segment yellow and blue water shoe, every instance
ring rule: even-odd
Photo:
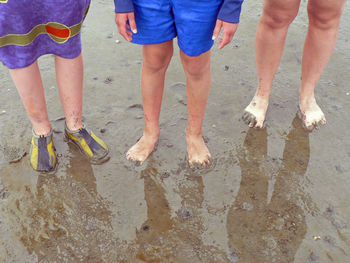
[[[82,153],[89,158],[92,163],[98,164],[106,161],[110,158],[107,157],[109,150],[107,146],[104,141],[95,135],[92,131],[88,131],[85,126],[77,131],[72,131],[65,127],[65,132],[67,139],[76,145]]]
[[[53,135],[52,131],[46,135],[40,135],[40,136],[35,134],[34,130],[32,131],[33,135],[31,144],[30,155],[30,163],[32,167],[35,171],[42,172],[49,172],[55,169],[57,161],[54,144],[53,143]]]

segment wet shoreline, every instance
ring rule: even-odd
[[[112,2],[99,0],[93,2],[83,30],[83,47],[85,70],[84,105],[84,118],[89,127],[105,140],[111,150],[111,159],[103,165],[92,165],[63,139],[63,113],[59,102],[52,57],[46,56],[40,59],[39,64],[42,71],[49,113],[55,131],[54,140],[60,158],[57,172],[49,174],[39,174],[32,171],[28,159],[30,124],[15,88],[6,69],[0,65],[0,84],[3,93],[0,102],[0,262],[259,262],[333,262],[346,263],[349,257],[350,245],[350,202],[347,194],[350,184],[350,135],[349,131],[350,87],[349,4],[344,13],[336,49],[316,89],[316,96],[327,117],[327,125],[319,131],[309,134],[304,132],[296,118],[303,40],[308,27],[304,1],[297,19],[290,28],[282,61],[274,82],[268,114],[268,128],[263,131],[249,130],[240,119],[243,110],[255,92],[256,78],[254,51],[254,35],[262,4],[251,0],[246,0],[243,9],[243,17],[233,43],[220,52],[214,46],[212,63],[213,81],[204,123],[204,133],[213,156],[212,165],[206,169],[189,169],[186,160],[185,128],[187,121],[184,75],[176,48],[167,75],[161,117],[161,134],[157,149],[143,166],[137,166],[125,160],[125,152],[141,136],[143,125],[140,87],[141,48],[124,41],[118,34],[114,22]]]

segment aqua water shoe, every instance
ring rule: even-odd
[[[30,152],[30,163],[32,167],[35,171],[42,172],[49,172],[55,169],[57,161],[55,150],[53,142],[53,135],[52,131],[46,135],[40,135],[40,136],[35,134],[34,130],[31,132],[33,133]]]
[[[96,136],[93,132],[86,129],[85,124],[84,127],[76,131],[72,131],[65,127],[65,133],[68,140],[73,143],[78,147],[82,154],[89,158],[91,162],[96,164],[101,163],[108,160],[108,156],[109,150],[107,146],[103,140]]]

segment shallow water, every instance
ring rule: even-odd
[[[245,1],[241,24],[232,44],[221,51],[213,49],[213,82],[204,125],[204,133],[213,157],[211,166],[205,169],[192,169],[187,166],[184,132],[187,119],[184,77],[177,51],[168,71],[161,120],[161,136],[157,149],[141,167],[124,160],[127,149],[141,136],[143,125],[140,88],[141,49],[122,40],[115,27],[112,1],[93,1],[84,29],[85,84],[84,113],[85,122],[111,147],[111,159],[103,165],[90,165],[73,146],[65,144],[62,132],[64,124],[63,115],[57,92],[52,57],[47,55],[40,60],[50,117],[55,131],[54,140],[59,156],[59,164],[56,173],[40,174],[31,171],[27,154],[30,144],[30,124],[15,88],[6,69],[0,66],[0,135],[0,262],[228,262],[232,263],[301,262],[348,262],[350,247],[350,203],[348,193],[350,182],[349,98],[350,68],[350,9],[348,3],[343,17],[337,47],[318,85],[316,92],[317,98],[326,115],[328,123],[322,130],[310,134],[303,131],[296,115],[303,41],[307,29],[306,2],[302,1],[299,17],[291,26],[282,61],[274,82],[268,115],[268,128],[262,131],[248,129],[240,119],[242,111],[253,95],[256,87],[256,75],[254,53],[254,35],[262,4],[252,0]]]

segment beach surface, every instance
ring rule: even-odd
[[[113,262],[168,262],[191,263],[202,262],[255,263],[324,262],[347,263],[350,257],[350,73],[350,6],[348,2],[341,23],[339,37],[335,51],[316,88],[316,97],[327,118],[326,127],[312,133],[305,132],[296,116],[300,83],[302,51],[308,23],[306,9],[307,1],[302,1],[299,14],[290,28],[282,60],[274,81],[267,119],[267,129],[260,131],[248,128],[241,119],[242,112],[254,94],[257,82],[254,52],[255,31],[262,9],[262,1],[246,0],[243,6],[241,23],[232,43],[220,51],[214,45],[212,61],[213,80],[203,128],[205,138],[213,157],[210,167],[200,169],[190,168],[187,163],[185,136],[187,117],[184,74],[179,57],[176,39],[174,56],[167,73],[160,123],[161,133],[158,147],[143,165],[138,166],[125,159],[125,153],[142,134],[144,121],[140,85],[141,47],[126,42],[118,33],[114,21],[114,1],[94,0],[92,4],[82,32],[85,73],[84,100],[84,122],[110,146],[110,160],[102,165],[91,165],[76,148],[64,141],[64,116],[59,99],[52,56],[45,56],[39,59],[58,158],[58,167],[54,173],[42,174],[34,172],[29,165],[31,126],[15,87],[6,68],[0,65],[0,262],[82,262],[86,263]]]

